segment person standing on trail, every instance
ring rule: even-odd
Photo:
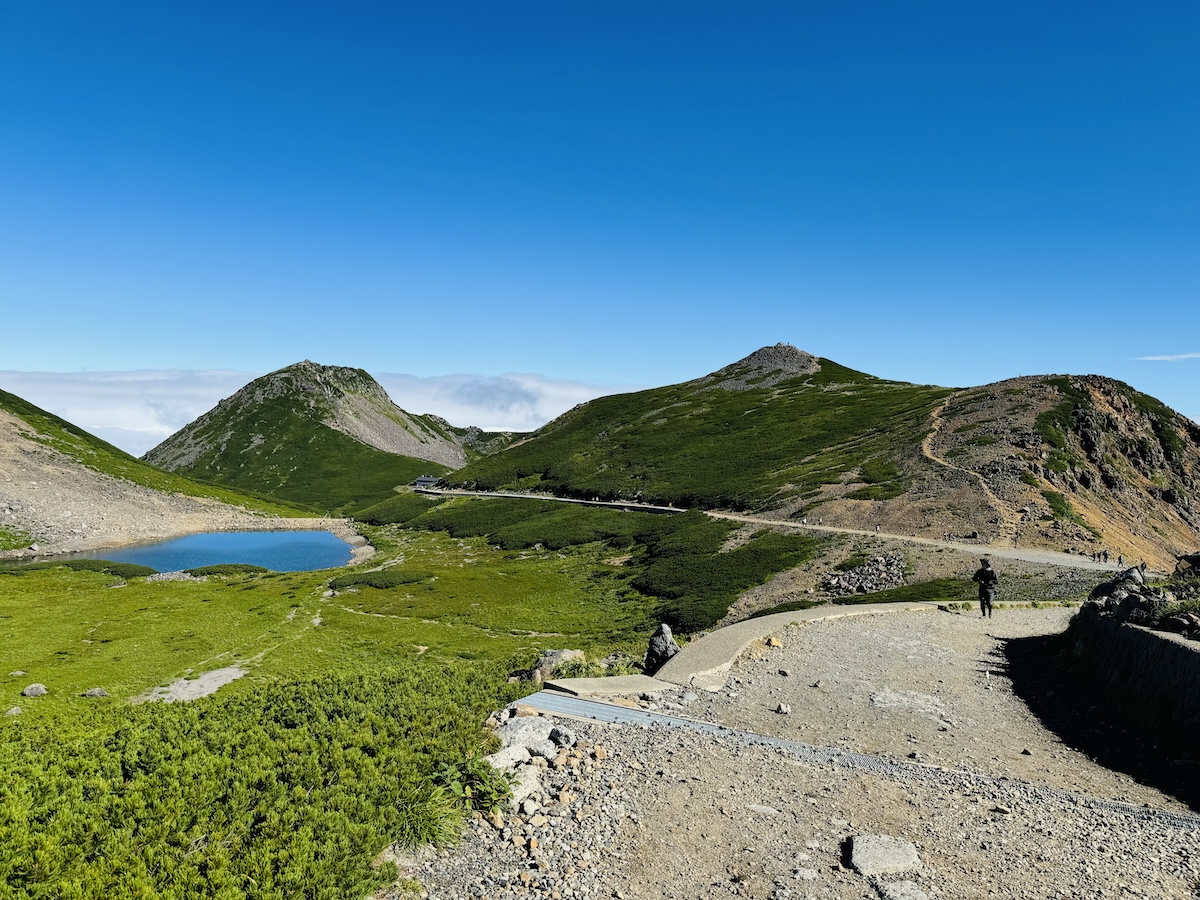
[[[986,558],[982,558],[979,570],[972,576],[972,580],[978,584],[978,596],[981,612],[981,617],[991,617],[998,579],[996,572],[990,565],[990,561]]]

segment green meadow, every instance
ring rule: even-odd
[[[742,590],[815,551],[817,542],[764,532],[728,553],[721,549],[735,526],[694,513],[660,516],[505,500],[430,501],[401,494],[375,511],[378,524],[361,526],[378,551],[365,565],[303,574],[215,566],[204,581],[150,581],[135,568],[98,564],[0,568],[0,712],[17,705],[21,714],[0,717],[0,765],[9,777],[0,784],[0,883],[13,898],[362,897],[394,876],[391,868],[371,869],[372,858],[388,843],[452,842],[470,806],[451,787],[479,775],[470,758],[491,749],[482,722],[489,712],[533,688],[507,679],[549,648],[583,648],[593,663],[616,650],[640,657],[650,628],[665,616],[686,630],[711,625]],[[149,690],[236,664],[247,673],[209,696],[185,703],[134,702]],[[34,681],[48,686],[45,697],[23,698],[21,689]],[[481,785],[476,798],[503,797],[505,785]],[[80,696],[98,686],[110,697]]]

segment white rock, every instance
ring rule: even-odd
[[[851,839],[850,861],[854,869],[864,876],[886,875],[906,872],[918,869],[921,864],[915,846],[909,841],[887,835],[868,835],[855,835]]]

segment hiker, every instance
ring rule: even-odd
[[[978,595],[982,617],[991,617],[998,579],[996,572],[990,567],[990,562],[987,558],[980,559],[981,567],[971,578],[978,584]]]
[[[1123,555],[1119,554],[1117,558],[1117,565],[1119,569],[1123,568]]]

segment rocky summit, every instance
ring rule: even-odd
[[[466,454],[442,419],[412,415],[395,405],[375,379],[362,369],[321,365],[307,360],[258,378],[147,453],[145,460],[171,471],[207,465],[218,469],[217,457],[232,452],[244,453],[265,446],[272,453],[280,439],[280,407],[344,434],[378,450],[433,462],[452,468],[465,464]]]
[[[202,480],[264,494],[320,512],[346,513],[386,499],[397,485],[406,484],[423,474],[439,475],[466,462],[468,447],[474,455],[505,444],[507,436],[486,434],[473,429],[455,429],[437,416],[412,415],[394,404],[377,381],[361,369],[320,365],[307,360],[258,378],[144,455],[150,464]]]

